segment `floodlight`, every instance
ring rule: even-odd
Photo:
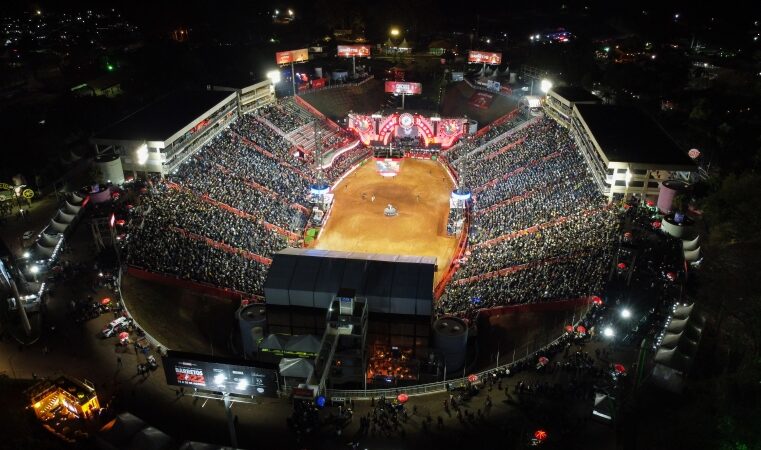
[[[30,252],[26,251],[23,253],[23,257],[25,258],[29,258],[30,256]]]
[[[281,81],[281,75],[279,70],[272,70],[267,72],[266,77],[271,80],[273,84],[276,84]]]
[[[603,335],[606,337],[613,337],[615,334],[615,332],[612,327],[608,326],[606,327],[605,327],[603,331]]]
[[[139,165],[143,165],[147,162],[149,154],[147,145],[146,144],[142,144],[136,151],[137,161]]]
[[[36,274],[39,273],[40,270],[38,266],[36,265],[32,265],[30,269],[30,270],[32,274]]]
[[[546,94],[553,87],[553,83],[550,80],[546,79],[542,79],[540,83],[540,90],[544,93]]]
[[[620,314],[622,319],[627,319],[631,318],[632,314],[630,310],[627,308],[625,308],[621,310]]]
[[[400,32],[398,28],[393,28],[390,30],[390,34],[393,36],[397,36],[401,33]]]

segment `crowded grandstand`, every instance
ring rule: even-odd
[[[314,209],[309,187],[322,180],[334,186],[348,171],[372,156],[372,149],[359,144],[351,133],[290,99],[282,99],[234,119],[164,179],[155,178],[133,214],[128,247],[128,263],[142,269],[237,291],[243,296],[260,297],[272,255],[287,247],[300,247]],[[546,117],[529,118],[510,112],[479,133],[441,151],[439,157],[455,178],[462,177],[474,194],[468,209],[467,243],[452,265],[452,273],[435,306],[436,315],[457,315],[471,320],[480,309],[522,303],[570,299],[599,294],[610,265],[612,244],[618,224],[616,213],[595,185],[568,130]]]

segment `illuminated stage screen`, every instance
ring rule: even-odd
[[[277,373],[275,369],[249,365],[244,361],[220,359],[202,355],[170,351],[162,358],[167,384],[174,386],[189,387],[210,391],[252,396],[277,397]]]
[[[400,171],[401,164],[402,158],[375,158],[376,170],[379,174],[385,177],[392,177],[397,175]]]
[[[492,65],[497,65],[501,64],[502,60],[502,54],[498,52],[489,52],[472,50],[469,51],[468,60],[469,63],[484,63]]]
[[[430,117],[421,114],[404,112],[387,115],[349,115],[349,128],[357,134],[364,145],[388,145],[396,141],[397,145],[413,147],[418,146],[428,147],[438,145],[445,149],[455,144],[462,137],[466,130],[466,120],[462,118],[452,118]]]
[[[421,83],[412,82],[408,82],[386,81],[384,87],[384,91],[387,93],[399,94],[412,95],[418,95],[422,93],[422,87]]]
[[[338,56],[345,57],[369,57],[371,53],[370,46],[364,45],[337,45],[337,52]]]

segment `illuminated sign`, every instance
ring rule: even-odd
[[[347,57],[370,57],[370,47],[365,45],[338,45],[337,50],[338,56]]]
[[[30,199],[34,197],[35,193],[32,189],[26,189],[22,191],[22,196],[27,199]]]
[[[492,65],[497,65],[501,64],[502,60],[502,53],[496,52],[486,52],[482,51],[470,50],[468,57],[468,62],[473,63],[484,63]]]
[[[406,82],[386,81],[385,84],[385,92],[388,93],[410,95],[422,94],[422,87],[421,83]]]
[[[308,49],[304,48],[305,49],[300,49],[281,52],[276,52],[276,64],[286,64],[302,62],[308,60]]]
[[[206,355],[169,351],[162,359],[167,384],[175,386],[191,387],[208,391],[229,393],[250,396],[256,396],[277,397],[277,373],[275,369],[251,365],[248,361],[231,360],[211,357]]]

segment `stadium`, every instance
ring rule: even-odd
[[[279,75],[243,89],[211,87],[205,91],[173,93],[104,130],[92,140],[101,156],[103,181],[123,182],[134,195],[116,236],[127,269],[120,283],[126,309],[157,344],[171,350],[246,358],[256,363],[278,365],[281,383],[269,391],[307,399],[322,395],[338,398],[364,398],[427,386],[423,392],[448,390],[447,380],[532,364],[537,353],[555,351],[576,325],[589,326],[588,315],[604,300],[606,283],[622,274],[617,262],[623,199],[655,200],[660,180],[682,167],[667,159],[625,164],[625,192],[617,191],[620,169],[589,148],[600,127],[588,131],[582,107],[604,107],[586,97],[573,99],[573,89],[551,90],[543,110],[536,97],[523,97],[487,83],[465,80],[449,82],[438,110],[391,105],[397,97],[417,96],[425,87],[418,83],[382,80],[370,76],[328,86],[323,83],[282,96]]]

